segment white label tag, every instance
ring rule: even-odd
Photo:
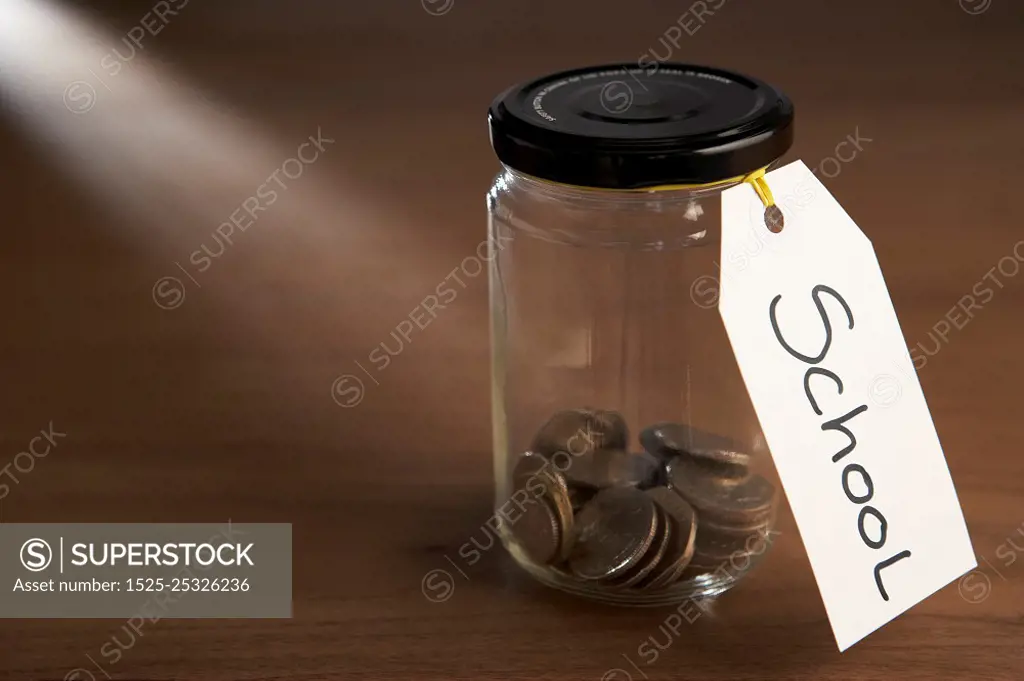
[[[977,565],[974,553],[944,455],[871,243],[838,203],[803,163],[798,161],[767,174],[765,179],[784,215],[784,229],[772,234],[763,223],[764,208],[750,185],[727,189],[722,195],[722,242],[719,310],[806,549],[838,645],[841,652]]]

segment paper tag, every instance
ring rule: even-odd
[[[761,217],[765,210],[750,185],[727,189],[722,195],[722,244],[719,310],[806,549],[838,646],[842,651],[977,565],[954,486],[871,242],[804,164],[798,161],[767,174],[765,179],[786,219],[781,233],[769,232]]]

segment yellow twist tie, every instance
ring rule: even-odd
[[[775,205],[775,201],[764,177],[767,169],[762,168],[751,173],[743,178],[742,182],[750,184],[766,208],[769,208]]]
[[[764,224],[772,233],[779,233],[784,228],[784,217],[780,209],[775,204],[774,198],[765,178],[767,167],[763,167],[744,176],[740,176],[705,184],[680,185],[664,185],[637,189],[632,191],[646,191],[699,190],[741,183],[749,184],[753,189],[765,207]]]
[[[763,167],[748,174],[704,184],[675,184],[636,188],[627,190],[579,186],[534,178],[538,181],[553,185],[608,192],[619,191],[634,192],[692,191],[700,190],[741,183],[749,183],[765,207],[765,225],[772,232],[780,232],[785,224],[782,212],[776,205],[771,191],[765,179],[767,167]]]
[[[764,177],[768,167],[763,167],[744,176],[739,176],[702,184],[673,184],[643,187],[625,190],[621,189],[600,188],[566,184],[547,180],[533,179],[550,184],[592,190],[605,191],[654,192],[708,189],[738,183],[750,183],[766,208],[774,205],[774,199]]]

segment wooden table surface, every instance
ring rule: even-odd
[[[636,649],[664,625],[669,612],[591,606],[531,584],[495,546],[471,567],[457,553],[491,514],[486,278],[468,279],[455,301],[369,381],[359,405],[343,409],[331,398],[334,380],[367,365],[366,357],[484,239],[484,193],[496,168],[485,128],[485,109],[496,92],[533,74],[589,63],[637,59],[659,43],[689,3],[384,1],[358,3],[233,1],[184,3],[131,55],[122,38],[143,22],[150,3],[94,3],[90,14],[54,0],[4,0],[0,7],[0,292],[4,319],[0,341],[0,467],[45,428],[68,434],[0,502],[2,522],[288,522],[294,524],[294,618],[290,620],[164,620],[148,625],[115,664],[99,652],[114,636],[128,640],[120,620],[0,620],[1,679],[647,679],[1021,679],[1024,675],[1024,558],[1008,541],[1024,547],[1024,457],[1020,457],[1024,278],[1012,250],[1024,237],[1021,202],[1024,6],[1011,0],[723,3],[673,49],[672,58],[746,70],[781,86],[798,105],[796,156],[816,166],[851,134],[870,140],[825,183],[874,241],[908,341],[932,350],[920,375],[979,556],[979,571],[961,589],[954,583],[843,654],[837,652],[792,516],[784,511],[779,540],[758,571],[672,637],[672,644],[650,664]],[[259,219],[202,269],[190,258],[204,246],[216,252],[213,231],[317,130],[332,141]],[[426,599],[420,583],[434,570],[448,570],[454,588],[443,603]],[[971,291],[983,305],[939,337],[945,315]],[[184,298],[153,295],[165,276],[180,280]],[[126,58],[116,76],[101,61],[117,46]]]

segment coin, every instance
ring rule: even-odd
[[[718,577],[726,576],[737,577],[749,570],[753,564],[752,556],[760,556],[765,552],[769,525],[765,525],[757,532],[741,532],[730,538],[721,535],[711,538],[706,536],[703,540],[700,535],[707,528],[703,522],[698,531],[697,541],[700,547],[695,547],[694,555],[689,567],[684,572],[684,576],[691,577],[700,574],[712,574]]]
[[[592,413],[592,421],[594,425],[594,429],[600,436],[600,447],[608,449],[626,449],[629,438],[628,427],[624,417],[618,412],[611,410],[597,410]]]
[[[749,527],[767,519],[772,514],[775,489],[764,477],[755,474],[734,485],[724,485],[697,461],[686,458],[675,458],[668,466],[668,477],[670,486],[694,507],[703,523],[704,521],[737,527]]]
[[[513,522],[509,523],[510,530],[517,543],[530,560],[539,565],[544,565],[555,559],[560,551],[562,528],[556,511],[549,499],[542,497],[524,506],[522,514]]]
[[[617,412],[588,409],[573,409],[559,412],[554,415],[539,429],[531,445],[532,450],[551,457],[559,452],[567,452],[575,456],[585,455],[601,449],[620,449],[626,446],[628,433],[624,419]]]
[[[637,480],[637,488],[646,489],[667,485],[664,467],[658,458],[645,451],[638,453],[630,454],[630,464],[633,479]]]
[[[697,516],[693,508],[677,494],[671,490],[663,487],[649,489],[645,492],[664,512],[671,530],[670,544],[658,565],[638,586],[647,589],[656,589],[665,587],[675,581],[692,559],[694,552],[698,526]]]
[[[656,505],[656,512],[657,516],[655,536],[651,546],[634,568],[630,569],[624,576],[614,581],[615,587],[626,588],[638,585],[646,579],[652,572],[660,567],[663,560],[672,541],[673,533],[671,523],[664,510]]]
[[[569,499],[574,513],[582,509],[584,505],[592,499],[596,491],[589,488],[577,486],[569,486]]]
[[[745,552],[732,554],[723,558],[705,556],[695,552],[690,563],[682,573],[681,579],[688,579],[698,575],[709,574],[719,577],[726,576],[737,576],[747,570],[753,564],[747,556],[751,555]]]
[[[591,490],[597,490],[610,486],[608,482],[608,456],[597,452],[587,452],[568,459],[564,472],[565,478],[568,484],[574,487]]]
[[[613,487],[601,491],[582,509],[576,518],[569,562],[570,569],[579,578],[585,580],[610,580],[625,574],[641,560],[653,542],[657,527],[658,514],[654,501],[642,492],[628,487]]]
[[[656,460],[649,456],[629,454],[622,450],[599,450],[572,457],[564,473],[566,479],[571,485],[593,489],[600,489],[617,486],[634,487],[644,487],[650,485],[658,475],[660,467]]]
[[[698,562],[705,565],[710,561],[719,563],[732,557],[737,557],[752,553],[759,545],[763,545],[770,523],[766,521],[753,528],[735,528],[713,524],[709,522],[702,523],[696,537],[694,552],[698,557]]]
[[[772,507],[766,513],[760,514],[752,515],[745,521],[741,522],[736,518],[724,521],[720,518],[702,517],[701,522],[701,527],[707,526],[712,532],[721,529],[728,532],[752,534],[758,532],[766,526],[772,526],[776,508],[773,501]]]
[[[745,453],[737,442],[729,438],[682,424],[674,423],[660,423],[644,429],[639,436],[641,444],[645,450],[667,462],[676,456],[687,456],[714,464],[725,465],[721,473],[728,476],[743,476],[751,459],[749,454]]]
[[[685,427],[679,424],[667,423],[662,423],[649,426],[640,431],[638,438],[640,443],[644,450],[664,460],[677,456],[681,451],[677,445],[676,431]]]
[[[561,527],[559,556],[563,559],[567,558],[570,547],[569,539],[574,522],[573,508],[565,478],[558,468],[566,463],[557,459],[550,460],[534,452],[526,452],[520,456],[513,470],[512,479],[515,491],[512,496],[514,500],[518,491],[524,491],[528,495],[521,506],[534,499],[548,497],[554,508]]]

